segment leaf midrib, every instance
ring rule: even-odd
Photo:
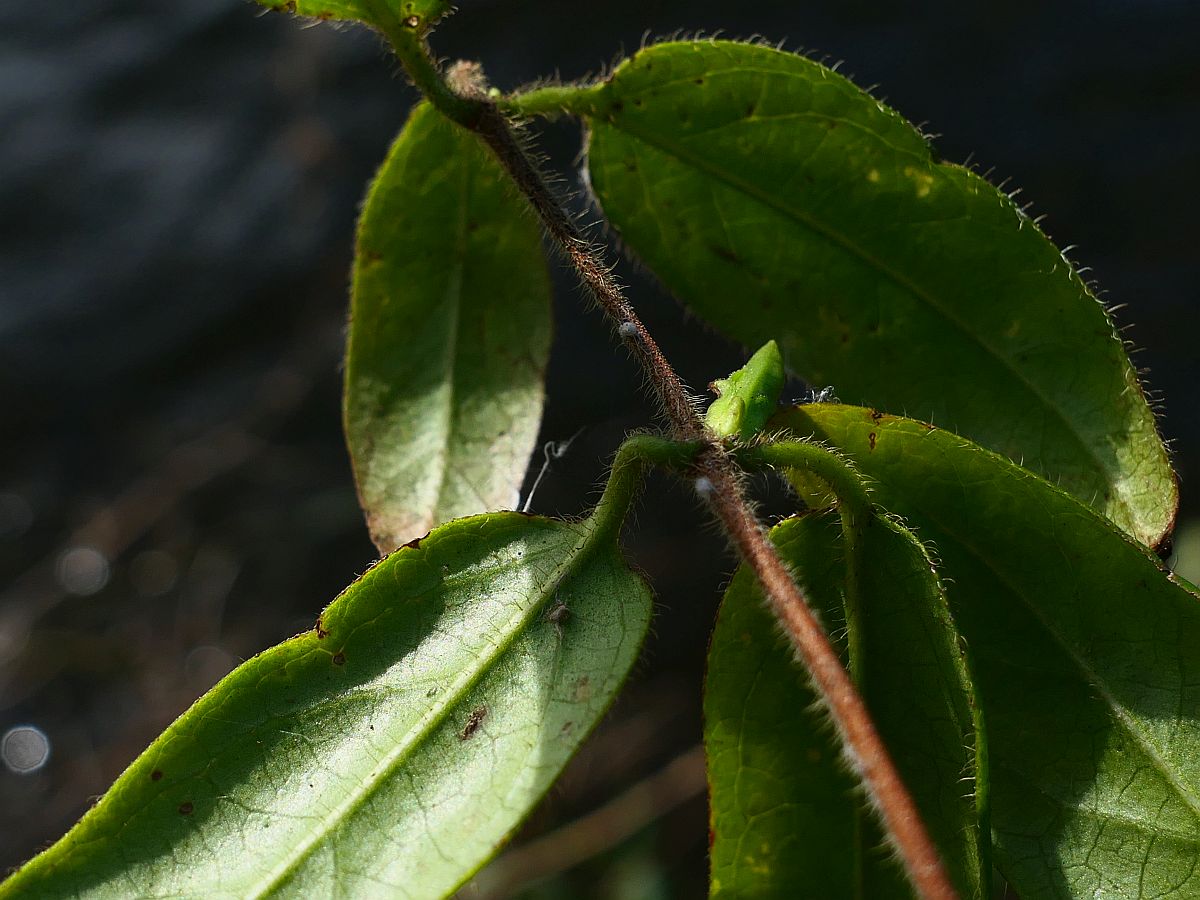
[[[426,524],[431,528],[441,517],[449,462],[451,435],[453,429],[454,403],[457,392],[456,377],[464,276],[467,256],[467,225],[470,196],[470,168],[460,152],[455,158],[459,163],[458,212],[455,233],[455,251],[446,294],[449,321],[448,338],[443,359],[445,390],[443,406],[440,412],[440,426],[443,437],[439,447],[435,463],[437,471],[433,506],[427,515]]]
[[[1127,500],[1123,481],[1109,476],[1107,467],[1091,443],[1083,438],[1075,423],[1011,362],[1009,358],[972,331],[925,290],[871,254],[844,235],[802,211],[792,207],[681,145],[672,142],[631,125],[627,117],[619,121],[609,119],[606,124],[666,154],[760,203],[828,241],[875,270],[924,304],[992,358],[1059,420],[1086,457],[1094,463],[1104,482],[1113,488],[1131,522],[1140,522],[1141,518]]]
[[[321,845],[375,793],[447,717],[466,693],[488,673],[539,613],[562,582],[592,558],[593,538],[598,532],[591,518],[577,527],[555,523],[564,538],[573,533],[580,536],[575,546],[542,582],[536,601],[528,604],[520,616],[512,620],[502,639],[494,643],[492,651],[479,657],[476,666],[466,669],[450,684],[450,689],[440,692],[428,711],[408,733],[407,740],[398,741],[392,751],[375,765],[376,777],[362,780],[359,790],[350,792],[345,799],[326,815],[321,816],[309,839],[301,842],[266,878],[246,893],[247,897],[269,897],[297,873],[315,849]],[[499,572],[516,567],[526,567],[531,557],[527,555],[517,562],[509,561],[493,570]],[[546,553],[554,552],[554,548],[547,548]],[[418,547],[410,552],[420,552]]]

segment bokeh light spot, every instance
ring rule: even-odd
[[[56,566],[56,577],[62,588],[68,592],[80,596],[89,596],[102,590],[108,582],[110,575],[110,567],[108,559],[97,550],[91,547],[81,546],[66,550],[59,556]]]
[[[50,757],[50,740],[43,731],[31,725],[21,725],[9,729],[0,740],[0,757],[11,772],[23,775],[33,774],[42,768]]]

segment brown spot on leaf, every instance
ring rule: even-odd
[[[179,805],[178,810],[181,815],[191,815],[194,809],[194,804],[190,801],[185,801]]]
[[[715,244],[710,244],[709,248],[713,253],[729,262],[739,265],[741,261],[737,254],[731,250]]]
[[[468,717],[467,721],[459,733],[458,737],[460,741],[465,741],[471,738],[476,732],[488,714],[488,707],[485,705],[480,705],[473,710]]]
[[[872,421],[876,423],[880,422],[883,417],[883,413],[877,410],[871,408],[870,413],[870,417]]]
[[[327,637],[329,633],[323,626],[323,621],[319,616],[315,624],[315,633],[318,640],[322,640]]]
[[[340,651],[332,656],[332,661],[334,665],[341,666],[345,664],[346,660],[344,652]]]
[[[589,677],[585,675],[578,678],[574,685],[574,700],[577,702],[586,702],[592,697],[592,690]]]
[[[163,771],[156,769],[151,772],[150,777],[152,781],[157,781],[161,780],[163,776]]]
[[[868,436],[868,441],[870,450],[874,450],[876,446],[877,436],[875,432],[871,432]]]

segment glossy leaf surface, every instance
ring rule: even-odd
[[[1196,595],[1165,572],[1156,558],[1075,499],[1027,471],[955,435],[912,421],[844,405],[801,406],[771,423],[830,443],[848,454],[874,483],[875,499],[909,520],[937,550],[955,618],[971,649],[977,692],[987,723],[996,860],[1022,897],[1155,897],[1200,895],[1200,604]]]
[[[450,518],[514,506],[540,424],[550,337],[550,286],[538,228],[497,163],[477,140],[425,104],[414,111],[372,185],[360,222],[354,270],[345,385],[345,428],[361,500],[374,541],[385,552]]]
[[[1172,524],[1176,503],[1175,483],[1150,411],[1111,320],[1061,253],[1006,195],[965,168],[935,161],[925,138],[899,115],[827,68],[799,56],[759,46],[716,41],[663,44],[640,52],[573,104],[590,118],[589,171],[596,195],[627,246],[688,306],[725,333],[753,347],[777,338],[789,369],[816,385],[832,384],[843,400],[931,420],[1027,464],[1092,505],[1144,542],[1155,545]]]
[[[0,896],[177,896],[200,897],[444,896],[467,878],[520,823],[606,709],[638,653],[652,611],[649,590],[620,558],[611,535],[595,539],[593,520],[569,525],[510,512],[456,520],[378,563],[326,609],[315,628],[245,662],[196,703],[144,752],[72,831],[0,887]]]
[[[877,826],[855,797],[853,780],[843,764],[832,728],[816,708],[816,698],[767,609],[751,575],[742,568],[727,591],[711,644],[704,702],[712,813],[712,890],[715,896],[791,895],[839,898],[912,896],[904,877],[887,851]],[[834,636],[845,638],[852,671],[876,723],[963,897],[984,897],[978,811],[974,795],[974,735],[969,682],[941,587],[921,544],[899,523],[873,513],[854,523],[852,541],[844,540],[836,516],[815,513],[777,525],[771,537]]]

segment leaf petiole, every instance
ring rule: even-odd
[[[596,108],[593,99],[603,83],[573,84],[548,85],[525,91],[518,91],[497,99],[496,104],[499,110],[507,115],[521,118],[540,117],[548,119],[556,119],[563,116],[578,116],[590,114]]]
[[[649,434],[638,434],[630,437],[622,443],[615,457],[609,478],[601,498],[590,518],[596,530],[595,537],[601,537],[620,527],[641,484],[646,465],[652,464],[672,469],[682,468],[691,463],[705,445],[701,441],[679,442]]]

